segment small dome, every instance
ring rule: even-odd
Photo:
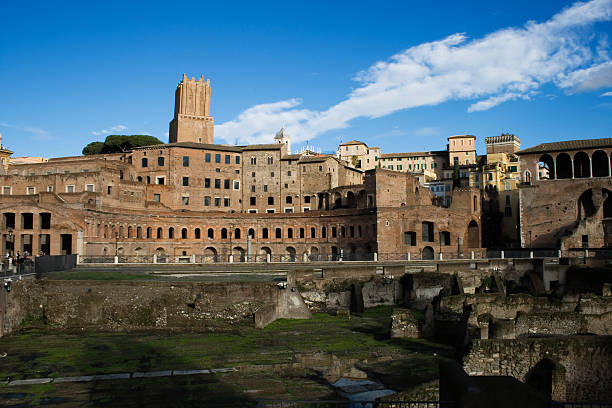
[[[288,133],[283,126],[276,134],[274,138],[277,139],[289,138],[290,137]]]

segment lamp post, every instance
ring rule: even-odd
[[[529,235],[529,247],[531,251],[532,248],[532,231],[530,231],[532,230],[528,231]]]
[[[115,231],[115,257],[119,256],[118,255],[118,239],[119,235],[118,231]]]
[[[231,264],[233,262],[232,245],[232,229],[233,229],[232,225],[230,225],[229,232],[229,256],[228,260],[229,260]]]

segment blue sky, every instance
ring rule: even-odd
[[[108,134],[150,134],[167,141],[168,123],[172,119],[174,89],[183,72],[191,76],[211,78],[216,143],[249,143],[270,141],[274,132],[284,124],[294,137],[294,148],[308,142],[324,151],[335,150],[340,141],[359,139],[386,152],[444,149],[448,135],[469,133],[477,136],[479,152],[484,153],[484,138],[506,132],[516,133],[526,147],[548,141],[612,137],[612,64],[611,60],[612,0],[596,0],[586,3],[520,0],[511,2],[367,2],[177,2],[173,3],[89,2],[3,2],[0,6],[3,23],[0,29],[0,130],[3,144],[19,155],[51,157],[77,155],[89,141],[102,140]]]

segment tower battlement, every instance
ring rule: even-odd
[[[213,143],[214,127],[214,119],[210,114],[210,108],[211,90],[210,79],[205,79],[203,75],[197,81],[193,76],[191,79],[184,73],[181,80],[178,84],[175,93],[175,102],[174,119],[170,122],[169,137],[170,143],[179,142]]]

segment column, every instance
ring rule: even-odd
[[[589,177],[592,178],[593,176],[593,172],[592,159],[589,155],[589,167],[590,173]]]
[[[574,171],[574,160],[571,156],[570,158],[571,162],[571,179],[574,179],[575,178]]]
[[[607,152],[606,154],[608,158],[608,175],[609,177],[612,176],[611,160],[612,156],[608,156]]]
[[[553,179],[557,179],[558,177],[556,169],[556,157],[554,157],[552,161],[552,165],[553,169],[554,177]],[[550,180],[550,176],[549,174],[549,178]]]

